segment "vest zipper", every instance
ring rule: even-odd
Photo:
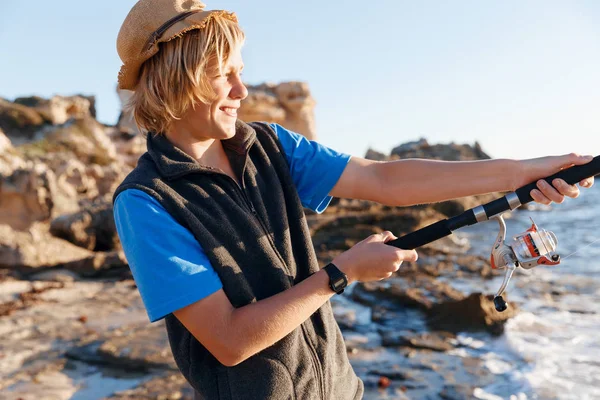
[[[268,232],[268,230],[261,219],[258,215],[255,208],[246,191],[243,174],[244,176],[245,164],[242,172],[241,185],[229,175],[222,173],[226,176],[235,184],[235,186],[241,193],[245,203],[254,217],[258,222],[263,232],[267,237],[273,249],[284,266],[286,265],[285,262],[276,247],[271,237]],[[324,400],[324,381],[322,373],[322,367],[317,354],[316,350],[310,340],[306,331],[306,328],[302,322],[301,327],[303,333],[304,339],[308,346],[310,351],[312,362],[318,382],[319,398]],[[292,287],[294,283],[290,273],[288,275]]]
[[[324,389],[324,380],[322,374],[322,368],[316,350],[313,346],[309,339],[305,328],[303,324],[301,324],[302,329],[305,340],[309,347],[313,364],[315,371],[316,377],[318,381],[318,387],[320,394],[319,398],[325,400]]]

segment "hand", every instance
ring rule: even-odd
[[[415,250],[402,250],[384,243],[398,238],[390,232],[386,231],[381,233],[372,235],[358,243],[348,250],[341,254],[332,261],[335,265],[347,275],[349,283],[356,281],[361,281],[365,282],[385,279],[389,277],[398,270],[403,261],[416,261],[418,256]]]
[[[585,164],[593,160],[593,156],[582,156],[572,153],[567,155],[557,156],[550,156],[520,161],[521,168],[519,176],[516,180],[516,188],[520,187],[537,180],[537,189],[531,190],[531,196],[535,202],[548,205],[553,202],[560,203],[564,202],[565,196],[575,198],[579,196],[579,188],[575,185],[570,185],[561,179],[555,179],[550,186],[543,178],[547,177],[572,166]],[[582,180],[579,184],[582,187],[588,188],[594,185],[594,178],[593,177]]]

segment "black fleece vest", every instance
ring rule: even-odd
[[[178,222],[191,231],[202,247],[223,284],[223,289],[234,307],[241,307],[279,293],[298,283],[319,269],[302,206],[290,174],[289,166],[275,132],[265,123],[248,124],[237,121],[235,137],[222,142],[236,176],[241,177],[242,186],[219,170],[202,166],[191,157],[173,145],[162,135],[149,134],[147,141],[148,150],[116,191],[114,197],[124,190],[132,188],[139,189],[154,197]],[[298,328],[273,345],[234,367],[225,367],[170,313],[165,319],[172,352],[179,369],[196,391],[196,398],[213,400],[312,399],[361,399],[364,385],[356,376],[348,360],[344,343],[328,301]]]

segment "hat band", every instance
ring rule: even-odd
[[[171,26],[193,14],[203,11],[202,9],[197,9],[199,10],[194,10],[182,13],[172,18],[159,27],[156,31],[153,32],[147,42],[145,48],[147,52],[155,43]]]

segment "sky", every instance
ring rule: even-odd
[[[368,147],[387,154],[397,145],[425,137],[430,143],[478,143],[494,158],[527,158],[565,153],[600,154],[600,2],[595,0],[411,1],[397,0],[345,1],[205,0],[209,8],[235,11],[248,38],[242,54],[245,62],[244,79],[249,85],[265,82],[306,81],[317,103],[315,113],[318,141],[339,151],[363,157]],[[115,125],[121,109],[116,92],[116,77],[121,64],[115,42],[121,24],[135,0],[74,1],[70,0],[41,1],[0,1],[0,97],[12,100],[18,96],[95,95],[98,120]]]

